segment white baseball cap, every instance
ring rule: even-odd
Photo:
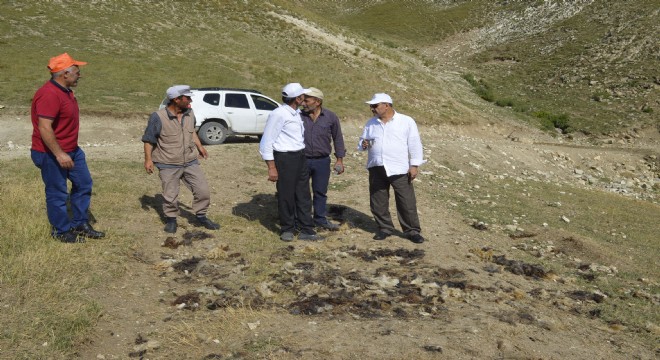
[[[289,98],[294,98],[299,96],[305,94],[309,93],[309,89],[307,89],[303,88],[301,84],[297,83],[288,83],[282,90],[282,96]]]
[[[386,103],[393,104],[392,98],[388,95],[384,93],[375,93],[371,100],[366,102],[367,104],[371,104]]]
[[[192,96],[192,92],[190,90],[190,86],[186,85],[176,85],[167,89],[166,93],[169,100],[171,100],[177,98],[181,96]]]

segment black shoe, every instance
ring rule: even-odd
[[[202,217],[197,217],[197,221],[199,226],[202,226],[210,230],[216,230],[220,229],[221,226],[219,224],[212,221],[206,217]]]
[[[287,242],[293,241],[294,237],[294,236],[293,232],[283,232],[280,237],[281,240]]]
[[[95,239],[99,239],[105,237],[105,233],[98,231],[94,230],[92,226],[88,223],[84,223],[84,224],[74,227],[71,231],[78,235],[82,237]]]
[[[164,231],[168,233],[176,233],[177,229],[177,223],[176,218],[168,218],[166,221],[165,228],[164,226]]]
[[[298,239],[300,240],[309,241],[320,241],[325,239],[324,237],[317,234],[309,234],[301,233],[298,235]]]
[[[419,244],[423,243],[425,241],[424,237],[420,234],[414,234],[409,237],[410,241],[414,243]]]
[[[374,240],[383,240],[390,236],[390,235],[391,234],[387,233],[381,231],[378,231],[373,237]]]
[[[64,243],[84,243],[85,239],[81,237],[78,236],[78,234],[71,230],[68,231],[58,235],[53,235],[54,238]]]
[[[327,223],[317,223],[315,226],[318,228],[320,228],[331,231],[335,231],[339,230],[340,226],[340,225],[329,222],[325,222]]]

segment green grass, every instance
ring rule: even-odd
[[[22,359],[40,358],[57,354],[64,355],[94,324],[101,310],[96,301],[85,295],[85,291],[100,285],[100,272],[95,271],[95,261],[100,255],[94,245],[85,249],[56,242],[50,239],[43,196],[34,196],[35,192],[41,194],[43,186],[37,170],[29,161],[9,161],[2,164],[6,171],[0,180],[0,186],[3,190],[3,210],[0,214],[0,223],[3,230],[0,236],[0,261],[2,265],[0,272],[0,303],[6,305],[0,315],[3,326],[0,342],[3,352],[12,348],[21,350],[14,353]]]
[[[121,276],[127,248],[134,236],[123,225],[140,210],[139,195],[145,192],[145,183],[138,179],[143,176],[140,162],[98,162],[91,160],[89,166],[95,180],[91,211],[92,216],[102,220],[102,230],[113,227],[106,240],[89,240],[86,244],[63,244],[52,239],[46,215],[42,181],[38,170],[28,159],[3,161],[3,172],[0,179],[3,201],[3,210],[0,214],[0,226],[3,230],[0,234],[0,303],[6,305],[0,315],[3,329],[0,333],[0,346],[6,354],[14,354],[14,358],[30,359],[39,358],[67,358],[72,356],[71,349],[83,341],[104,310],[92,294],[109,281]]]

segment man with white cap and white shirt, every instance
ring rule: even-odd
[[[259,151],[268,168],[268,181],[276,182],[279,218],[280,222],[280,239],[284,241],[293,241],[296,224],[300,227],[299,240],[323,240],[314,230],[311,212],[311,196],[309,186],[309,174],[306,163],[303,122],[300,115],[299,106],[303,103],[304,95],[310,91],[304,88],[298,83],[289,83],[282,90],[282,105],[271,112],[267,120],[259,147]]]
[[[369,172],[370,207],[375,220],[379,228],[373,239],[383,240],[394,233],[394,227],[389,209],[389,191],[391,186],[394,190],[397,213],[402,230],[411,241],[418,244],[424,242],[417,212],[416,199],[412,181],[418,176],[418,168],[423,162],[423,150],[416,122],[410,117],[394,111],[391,97],[384,93],[376,93],[371,100],[366,102],[374,115],[366,124],[358,144],[358,151],[368,150],[367,168]]]
[[[170,233],[176,233],[177,229],[178,203],[178,198],[181,180],[193,192],[192,208],[196,216],[196,224],[211,230],[219,229],[220,225],[212,221],[206,216],[210,203],[210,192],[209,187],[198,161],[198,157],[208,158],[208,153],[201,143],[195,130],[195,117],[190,105],[192,101],[190,87],[186,85],[178,85],[168,88],[166,94],[169,101],[166,107],[151,114],[142,139],[144,146],[144,166],[147,173],[152,175],[154,167],[158,168],[163,190],[163,211],[166,218],[164,231]]]

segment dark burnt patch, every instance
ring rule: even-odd
[[[390,249],[384,248],[373,250],[356,250],[354,247],[343,250],[354,256],[364,261],[371,262],[384,258],[394,258],[402,265],[410,264],[418,260],[423,259],[426,251],[419,249],[410,250],[401,248],[395,249]]]
[[[214,235],[205,232],[203,231],[196,230],[192,231],[186,231],[182,236],[185,242],[186,241],[191,241],[189,242],[203,240],[211,238],[214,238]]]
[[[192,309],[196,309],[200,301],[200,295],[195,292],[191,292],[184,295],[179,296],[173,301],[171,303],[172,306],[180,306],[183,308],[182,304],[185,304],[185,308]]]
[[[504,267],[508,271],[512,273],[517,275],[521,275],[531,277],[538,279],[546,277],[550,273],[544,269],[543,266],[536,264],[531,264],[523,262],[524,261],[506,259],[506,255],[495,255],[492,259],[493,262]]]
[[[571,292],[566,295],[573,300],[588,301],[593,301],[597,303],[601,303],[605,301],[606,296],[605,295],[587,291],[580,290],[576,290]]]
[[[202,259],[197,257],[193,257],[191,258],[185,259],[177,263],[172,266],[176,271],[183,272],[187,272],[189,273],[195,270]]]

